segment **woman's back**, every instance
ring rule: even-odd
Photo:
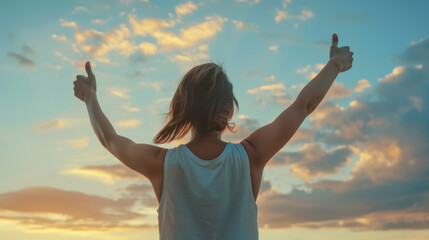
[[[249,159],[243,146],[239,143],[232,143],[228,142],[221,153],[215,159],[205,160],[198,157],[184,144],[168,150],[165,156],[164,165],[164,184],[158,212],[160,239],[247,239],[258,239],[257,212],[257,207],[252,189]]]

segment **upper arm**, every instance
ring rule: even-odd
[[[127,138],[116,134],[111,136],[107,142],[106,149],[110,151],[114,156],[127,166],[132,169],[142,174],[148,178],[151,179],[159,174],[163,171],[163,161],[158,161],[158,156],[164,148],[158,147],[153,145],[145,144],[138,144]]]
[[[256,130],[250,135],[242,141],[251,151],[251,155],[253,155],[253,163],[257,166],[263,168],[270,159],[288,142],[308,115],[305,105],[297,101],[296,101],[285,110],[272,122]]]

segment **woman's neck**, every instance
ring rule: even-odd
[[[212,131],[204,133],[198,133],[194,131],[193,130],[192,135],[190,142],[208,142],[206,143],[213,142],[222,142],[221,138],[221,134],[223,134],[219,131]]]

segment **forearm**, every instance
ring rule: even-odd
[[[109,137],[115,134],[117,134],[116,133],[113,127],[107,118],[102,111],[98,102],[96,95],[94,94],[93,96],[89,98],[85,101],[87,108],[91,124],[93,129],[99,140],[105,148],[108,144]]]
[[[319,104],[322,101],[333,82],[337,76],[339,72],[339,67],[334,61],[330,60],[320,72],[316,77],[315,77],[302,89],[297,98],[297,101],[304,105],[306,109],[308,114],[312,113]]]

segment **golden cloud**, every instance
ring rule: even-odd
[[[188,1],[188,2],[180,4],[177,6],[176,6],[175,10],[176,14],[179,18],[185,15],[189,15],[190,14],[194,11],[197,10],[197,6],[193,3],[190,1]]]
[[[269,47],[269,50],[276,52],[278,49],[278,45],[273,45]]]
[[[56,142],[59,144],[65,144],[69,146],[69,147],[76,148],[84,148],[88,146],[89,146],[89,137],[81,137],[83,138],[76,139],[64,140]]]
[[[35,130],[40,131],[50,129],[59,129],[83,124],[87,122],[87,120],[79,119],[74,119],[62,118],[60,119],[54,119],[44,123],[40,124]]]
[[[342,98],[347,97],[351,95],[351,91],[350,90],[346,88],[344,84],[340,82],[334,82],[330,88],[329,89],[326,95],[326,98]]]
[[[104,183],[113,184],[117,181],[120,180],[134,179],[139,180],[147,180],[147,178],[135,171],[129,168],[122,164],[115,164],[113,165],[92,165],[69,169],[64,170],[59,173],[64,174],[68,174],[81,176],[86,177],[104,182]]]
[[[134,128],[138,127],[141,123],[141,120],[135,119],[128,119],[130,120],[125,120],[119,121],[117,122],[117,126],[122,129],[130,128]]]
[[[371,85],[367,79],[362,79],[358,81],[357,85],[354,89],[354,92],[363,92],[365,88],[367,88],[371,87]]]
[[[206,17],[205,22],[179,30],[180,34],[179,36],[171,32],[165,32],[164,28],[172,27],[175,25],[174,21],[168,22],[162,19],[153,19],[153,18],[138,20],[130,15],[129,20],[135,35],[149,35],[153,37],[157,40],[157,44],[161,46],[165,50],[183,49],[194,46],[206,40],[213,38],[218,32],[222,30],[222,25],[228,19],[217,16],[213,17]]]
[[[131,91],[132,90],[125,88],[112,87],[108,88],[108,91],[113,95],[119,98],[126,99],[130,98],[130,97],[127,93]]]
[[[264,85],[254,89],[250,89],[246,92],[250,94],[255,94],[260,92],[261,91],[273,91],[277,90],[286,89],[286,88],[283,83],[276,83],[278,84]]]
[[[158,92],[161,90],[161,84],[162,86],[161,82],[156,81],[154,82],[140,82],[140,85],[143,86],[149,86],[153,88]]]
[[[137,200],[124,198],[115,200],[99,196],[73,191],[68,191],[51,187],[30,187],[21,190],[0,194],[0,220],[10,221],[14,221],[30,229],[39,230],[58,229],[72,231],[105,231],[121,229],[131,229],[156,228],[157,225],[149,224],[144,221],[145,215],[130,210],[134,205]]]

